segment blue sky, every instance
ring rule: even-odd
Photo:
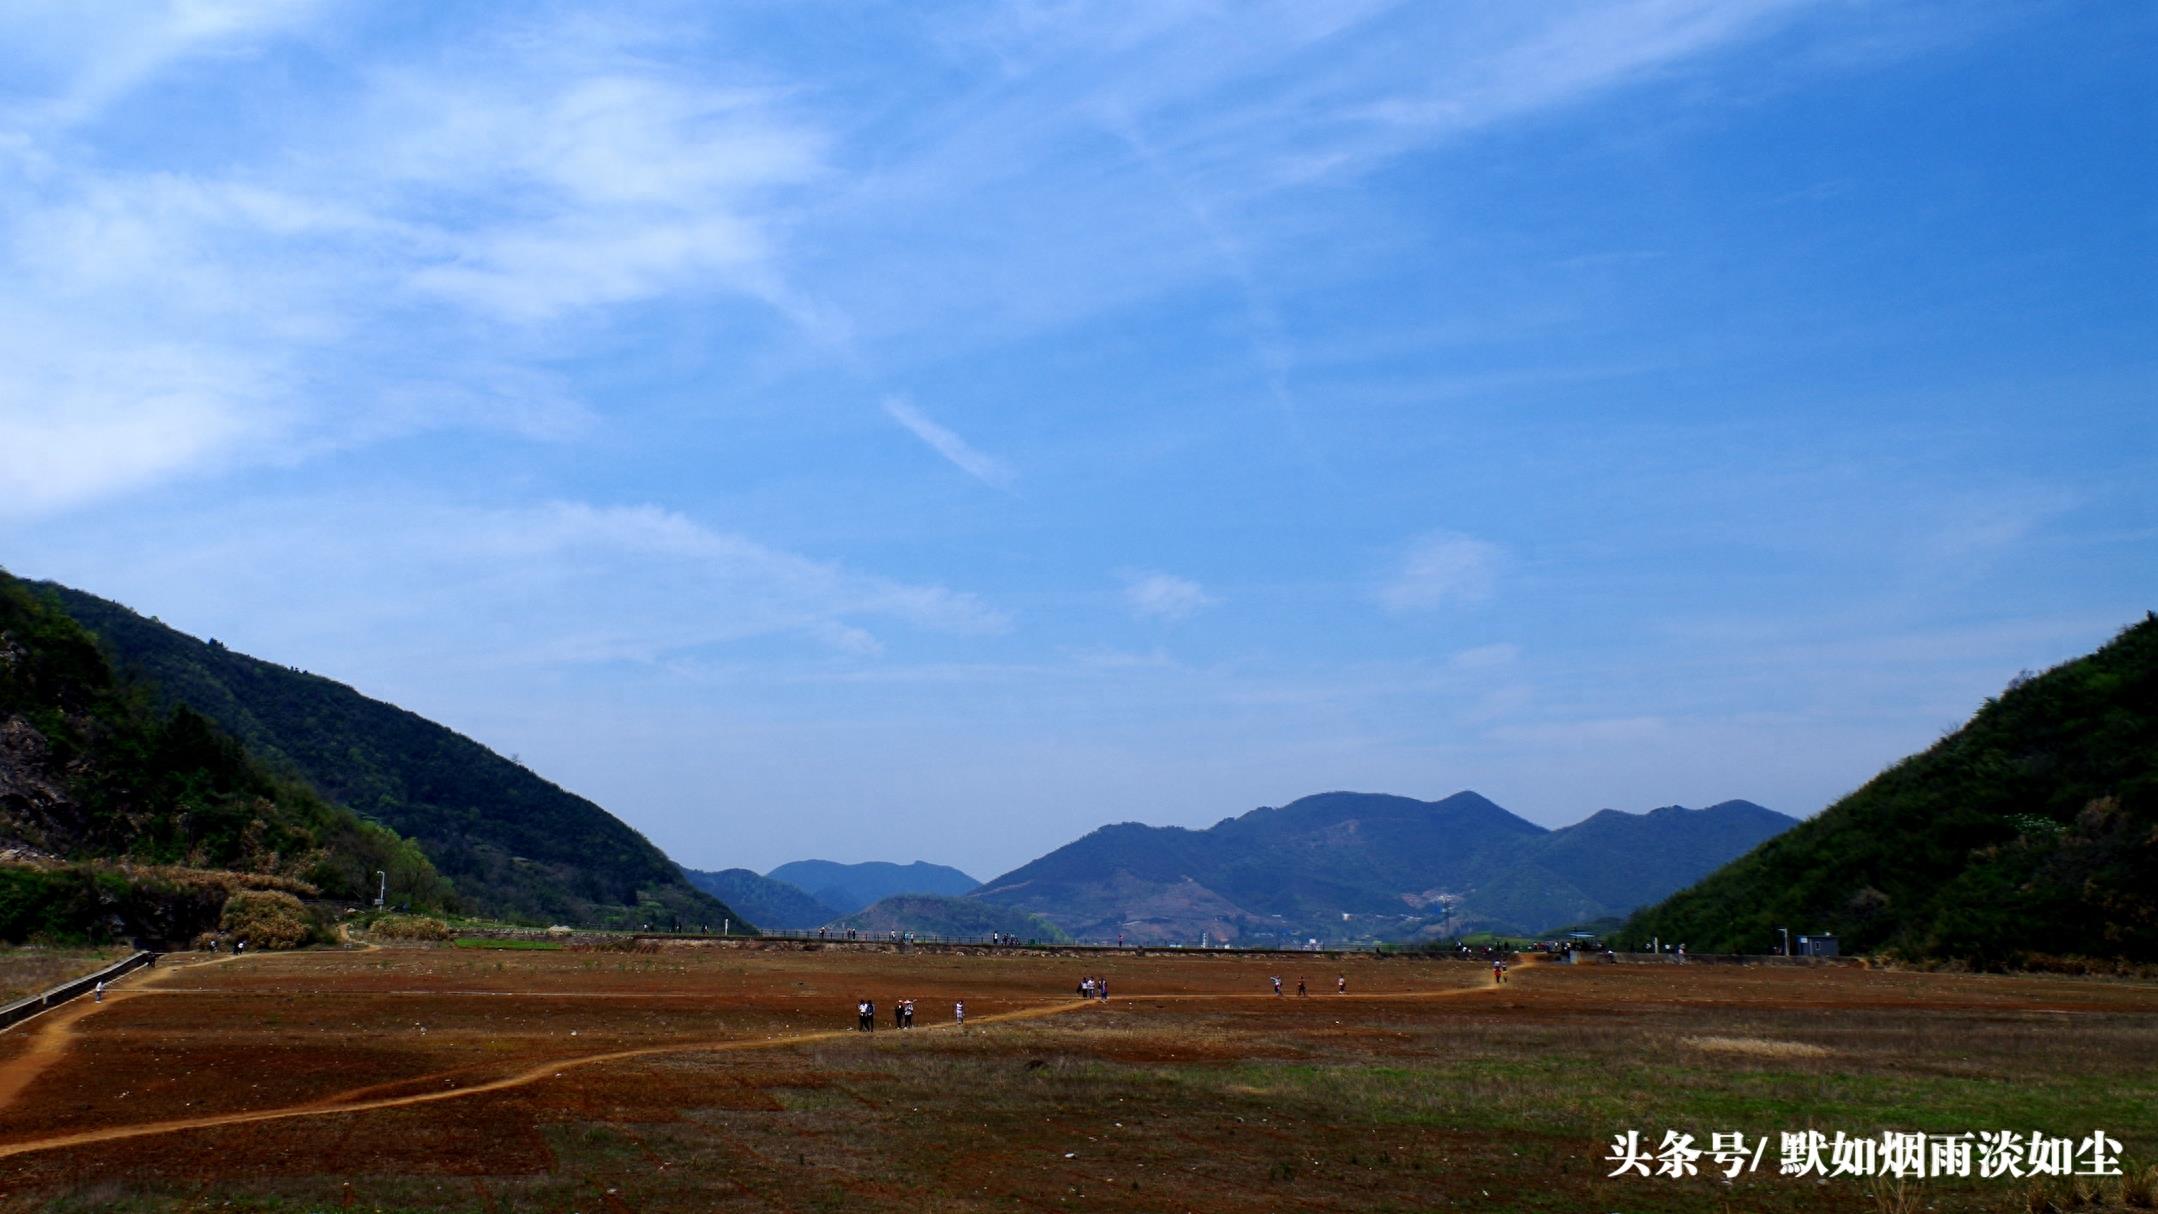
[[[2158,359],[2153,12],[2147,5],[1689,3],[1624,4],[910,5],[8,4],[0,20],[0,566],[92,590],[239,649],[327,674],[456,727],[609,807],[689,865],[764,869],[793,858],[940,860],[988,877],[1110,820],[1195,824],[1334,787],[1437,797],[1470,786],[1538,822],[1739,797],[1806,815],[1957,724],[2015,674],[2085,652],[2158,603]]]

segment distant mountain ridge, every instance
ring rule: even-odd
[[[1269,942],[1306,937],[1395,939],[1441,931],[1496,930],[1519,935],[1621,913],[1668,894],[1794,824],[1796,820],[1742,800],[1698,810],[1671,806],[1641,815],[1607,810],[1555,832],[1528,822],[1477,793],[1465,791],[1434,802],[1382,794],[1331,792],[1225,819],[1204,830],[1125,823],[1103,828],[986,883],[971,896],[1043,917],[1080,939],[1248,939]]]
[[[841,917],[841,911],[820,901],[794,885],[766,877],[747,869],[736,868],[712,872],[684,868],[684,873],[691,884],[726,903],[764,929],[796,930],[817,928]]]
[[[853,914],[884,898],[906,894],[961,896],[977,888],[980,883],[957,868],[920,861],[904,865],[881,861],[848,864],[814,859],[784,863],[765,874],[766,878],[790,884],[843,914]]]
[[[890,896],[829,924],[834,931],[857,930],[874,937],[891,932],[914,933],[924,937],[977,939],[999,934],[1027,942],[1062,943],[1070,939],[1057,926],[1041,917],[964,896],[906,894]]]
[[[1767,952],[1781,945],[1782,934],[1835,933],[1844,952],[1885,950],[1911,956],[2010,966],[2057,955],[2158,961],[2158,615],[2147,615],[2097,651],[2034,677],[2020,678],[1953,734],[1897,764],[1815,817],[1635,917],[1623,930],[1633,940],[1685,941],[1693,951]]]
[[[276,768],[306,781],[326,797],[416,842],[439,873],[453,881],[463,908],[478,914],[535,921],[627,927],[651,923],[718,926],[725,917],[747,924],[720,901],[693,887],[671,861],[639,833],[589,800],[576,796],[465,736],[326,678],[256,659],[186,635],[118,604],[56,584],[35,584],[95,635],[121,666],[146,678],[165,706],[184,706],[214,722]]]

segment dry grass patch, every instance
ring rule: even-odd
[[[79,975],[85,974],[125,957],[131,950],[117,947],[90,949],[31,947],[0,949],[0,1005],[26,996],[40,993]]]
[[[1689,1036],[1680,1038],[1680,1045],[1699,1051],[1762,1058],[1785,1059],[1818,1059],[1828,1057],[1832,1052],[1821,1046],[1796,1041],[1747,1036]]]

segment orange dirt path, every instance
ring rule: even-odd
[[[79,996],[55,1009],[10,1027],[26,1027],[30,1042],[18,1053],[0,1064],[0,1109],[10,1104],[27,1086],[65,1054],[78,1022],[102,1010],[108,1003],[117,1004],[151,989],[173,971],[137,969],[106,985],[106,1002],[98,1002],[94,996]],[[147,973],[148,977],[124,990],[118,984]]]

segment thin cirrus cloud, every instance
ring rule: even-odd
[[[1127,609],[1137,618],[1172,622],[1179,621],[1217,603],[1218,599],[1208,593],[1194,580],[1163,572],[1135,572],[1126,575],[1123,596]]]
[[[291,461],[298,435],[308,454],[453,426],[548,438],[585,409],[571,386],[533,419],[498,404],[436,416],[398,406],[416,399],[496,400],[485,385],[522,360],[536,370],[612,312],[657,299],[747,299],[821,342],[861,329],[954,332],[976,311],[1048,324],[1230,269],[1247,282],[1260,361],[1285,408],[1289,349],[1252,269],[1275,247],[1243,204],[1322,175],[1355,175],[1404,150],[1480,124],[1562,103],[1773,27],[1778,6],[1655,3],[1477,20],[1473,37],[1366,37],[1361,52],[1283,92],[1279,68],[1366,25],[1422,20],[1389,5],[1267,8],[1229,16],[1169,8],[1131,22],[1065,9],[931,20],[931,41],[1002,66],[1009,104],[954,124],[927,120],[907,157],[863,163],[825,92],[788,70],[716,71],[679,61],[670,24],[596,15],[485,22],[436,55],[360,58],[334,105],[291,114],[307,151],[260,156],[278,140],[150,168],[81,154],[81,132],[142,119],[137,95],[154,86],[207,87],[318,35],[327,5],[167,3],[97,10],[58,21],[17,14],[0,66],[25,84],[0,101],[0,162],[30,170],[0,182],[0,273],[36,313],[0,308],[0,329],[60,332],[57,362],[140,361],[183,349],[227,384],[184,406],[205,419],[156,458],[77,439],[45,400],[123,420],[141,395],[117,385],[86,401],[83,384],[14,369],[15,400],[0,399],[0,426],[37,438],[18,500],[57,510],[184,476]],[[1017,473],[904,402],[886,412],[970,476],[1008,492]],[[895,199],[964,228],[932,273],[882,229]],[[1104,127],[1143,133],[1152,157],[1088,156]],[[809,235],[848,254],[823,261],[802,251]],[[1423,42],[1446,53],[1445,71],[1408,52]],[[183,404],[145,404],[147,429]],[[1074,53],[1086,57],[1088,72],[1048,70]],[[205,77],[192,69],[211,58],[236,70]],[[904,283],[898,293],[861,290],[863,283]],[[1184,202],[1159,206],[1165,181]],[[984,206],[1029,218],[1002,224]]]
[[[890,397],[881,404],[884,412],[903,428],[955,466],[986,485],[1008,492],[1016,485],[1017,474],[1007,463],[978,449],[956,433],[930,418],[903,397]]]
[[[1504,557],[1503,550],[1493,543],[1451,531],[1432,531],[1410,543],[1389,580],[1379,588],[1378,599],[1388,610],[1404,613],[1483,603],[1493,596]]]
[[[82,154],[83,133],[144,121],[133,95],[172,76],[198,84],[191,62],[214,54],[241,74],[309,35],[308,5],[236,6],[219,16],[183,5],[82,22],[103,32],[26,28],[0,64],[21,69],[14,97],[0,92],[0,314],[0,429],[13,439],[0,454],[0,515],[45,515],[177,480],[276,464],[416,433],[462,428],[552,442],[587,431],[596,413],[555,366],[604,312],[663,296],[743,299],[814,328],[816,303],[786,281],[774,217],[789,193],[823,174],[826,139],[772,90],[694,78],[628,53],[639,34],[629,23],[573,22],[509,54],[514,32],[477,35],[423,66],[360,62],[350,103],[290,120],[318,130],[301,151],[257,156],[255,146],[149,166]]]

